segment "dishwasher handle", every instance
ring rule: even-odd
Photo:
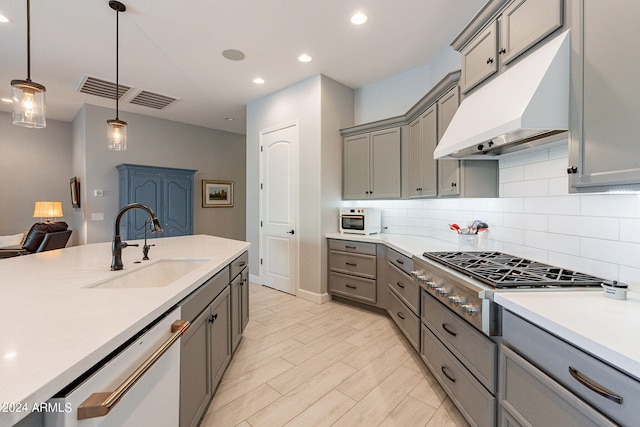
[[[91,394],[87,399],[78,406],[78,420],[105,416],[114,408],[119,401],[127,392],[163,355],[186,331],[190,326],[190,322],[186,320],[176,320],[171,327],[172,335],[127,378],[113,392],[99,392]]]

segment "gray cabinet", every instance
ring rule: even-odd
[[[376,283],[377,267],[376,244],[337,240],[329,240],[329,292],[334,295],[372,304],[377,303],[377,287]]]
[[[401,197],[401,127],[394,127],[386,129],[345,137],[343,141],[344,146],[343,159],[343,199],[392,199]]]
[[[387,258],[388,306],[387,311],[391,318],[403,333],[416,351],[420,352],[420,288],[409,275],[413,269],[413,261],[409,258],[391,249],[387,249],[386,260]]]
[[[537,326],[504,309],[503,314],[503,344],[509,348],[502,348],[500,375],[500,405],[523,425],[592,425],[616,425],[606,419],[608,418],[622,425],[636,425],[640,415],[640,381]],[[542,400],[551,394],[558,396],[552,399],[559,406],[556,411],[539,414],[534,399]]]
[[[230,285],[231,299],[231,334],[232,352],[234,352],[241,339],[249,319],[249,301],[248,264],[248,253],[244,253],[230,264],[230,274],[232,278]]]
[[[462,65],[461,89],[463,94],[468,92],[494,74],[507,68],[508,64],[549,35],[563,26],[564,18],[564,0],[515,0],[508,2],[501,0],[493,0],[488,3],[453,42],[452,46],[461,53]]]
[[[409,197],[425,197],[437,195],[437,167],[438,161],[433,158],[433,152],[437,144],[438,139],[437,126],[437,104],[433,104],[409,124],[409,149],[410,153],[409,160]]]
[[[193,181],[196,170],[171,168],[129,164],[121,164],[115,167],[119,170],[119,192],[120,206],[122,207],[130,203],[141,203],[150,207],[156,214],[165,231],[157,235],[147,232],[147,238],[177,236],[193,234]],[[145,212],[138,210],[132,210],[124,215],[121,225],[123,239],[141,239],[144,235],[145,227],[149,227],[147,223],[148,216]]]
[[[180,303],[182,310],[182,317],[193,324],[181,340],[180,377],[180,426],[185,427],[198,425],[231,358],[229,268],[228,266],[206,282]]]
[[[640,89],[635,82],[640,72],[640,41],[637,21],[640,14],[640,2],[628,0],[616,3],[614,7],[606,2],[587,2],[583,0],[571,0],[569,11],[569,19],[572,30],[571,87],[570,105],[569,180],[571,192],[593,192],[617,189],[626,190],[640,190],[640,145],[637,140],[640,133]]]
[[[615,424],[564,388],[533,365],[505,346],[501,346],[500,353],[500,376],[501,380],[500,395],[501,408],[499,425],[503,427],[512,426],[535,426],[596,427],[615,426]]]
[[[438,195],[460,195],[462,185],[461,180],[461,161],[457,160],[438,160]],[[438,142],[442,137],[446,129],[451,121],[459,105],[459,87],[457,86],[446,93],[442,98],[438,100]]]

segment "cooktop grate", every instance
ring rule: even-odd
[[[434,260],[455,270],[468,275],[484,283],[497,288],[530,287],[598,287],[605,280],[590,275],[522,258],[499,252],[426,252],[422,254],[427,258]]]

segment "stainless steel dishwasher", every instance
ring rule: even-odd
[[[190,325],[187,321],[180,320],[181,309],[178,307],[168,313],[161,319],[133,339],[122,349],[86,374],[59,396],[55,397],[48,402],[69,410],[45,414],[45,426],[132,426],[161,426],[174,427],[178,425],[179,409],[180,359],[180,338]]]

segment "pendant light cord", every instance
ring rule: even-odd
[[[27,0],[27,77],[26,81],[31,83],[30,74],[30,68],[31,63],[30,58],[30,0]]]
[[[119,98],[119,15],[120,11],[116,10],[116,95],[115,93],[116,99],[116,120],[119,120],[119,110],[118,106]]]

